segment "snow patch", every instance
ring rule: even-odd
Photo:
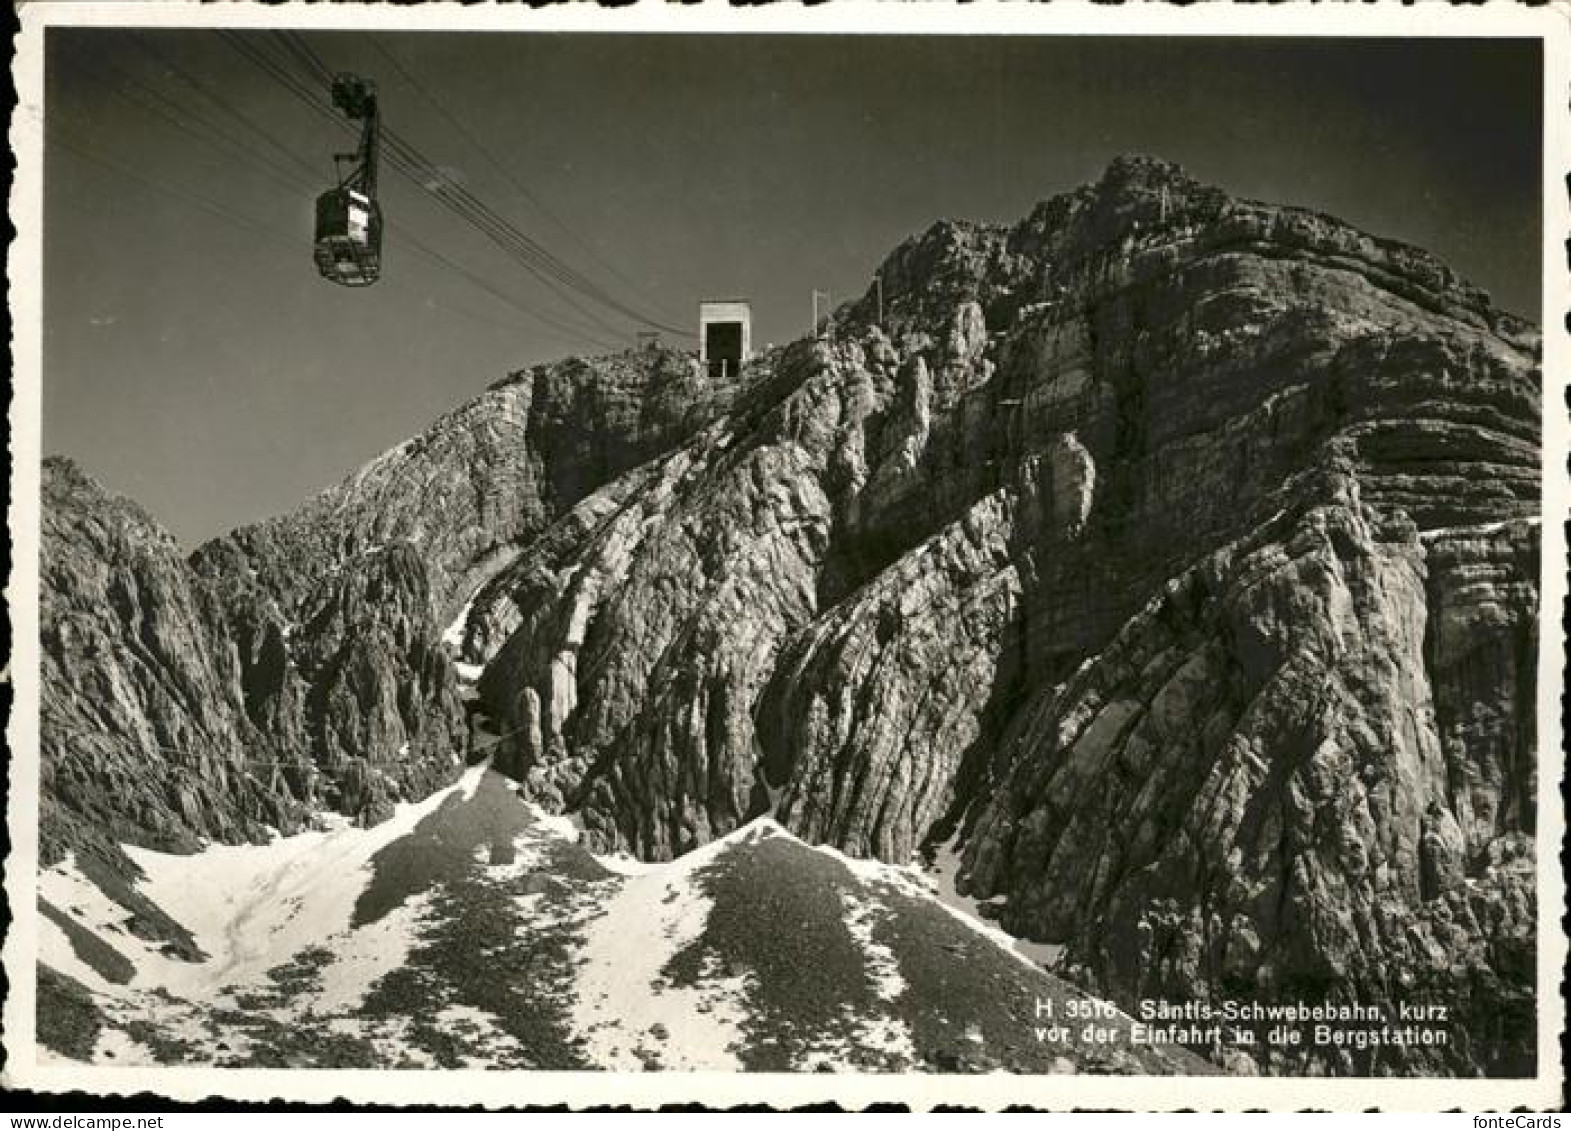
[[[459,612],[454,620],[445,629],[441,637],[442,643],[453,649],[455,653],[460,652],[467,630],[467,626],[479,589],[470,597]]]
[[[488,844],[478,845],[473,855],[477,864],[481,865],[488,880],[500,883],[518,879],[532,872],[540,870],[547,862],[547,854],[537,828],[530,828],[517,835],[511,843],[513,859],[505,863],[493,863],[493,847]]]
[[[409,1031],[413,1023],[410,1018],[401,1018],[385,1025],[382,1030],[367,1037],[369,1042],[384,1062],[401,1068],[426,1069],[436,1069],[442,1067],[435,1057],[418,1046],[410,1036]]]
[[[777,835],[796,840],[771,818],[765,815],[673,861],[644,861],[624,852],[591,855],[606,870],[622,876],[638,876],[663,872],[679,866],[690,870],[705,866],[722,852],[737,845],[755,843],[763,839]]]
[[[893,1002],[905,992],[908,984],[901,974],[897,958],[891,949],[875,940],[873,930],[878,909],[872,904],[858,899],[850,891],[841,891],[847,929],[860,946],[865,956],[867,968],[872,978],[876,994],[884,1001]]]
[[[1520,523],[1535,527],[1541,524],[1540,515],[1485,523],[1472,524],[1426,529],[1418,531],[1419,537],[1426,540],[1459,535],[1486,535],[1495,533]]]
[[[917,897],[929,899],[972,929],[1038,972],[1057,962],[1062,947],[1019,939],[981,918],[974,911],[975,903],[959,893],[955,885],[960,859],[956,841],[937,848],[933,866],[925,870],[914,865],[900,866],[849,856],[827,845],[812,845],[813,850],[837,859],[859,878],[867,882],[889,884]]]
[[[581,837],[582,831],[571,819],[564,815],[552,813],[533,803],[526,803],[538,830],[569,843],[576,843]]]
[[[208,996],[220,986],[251,981],[310,946],[349,928],[355,904],[372,878],[371,858],[385,846],[409,834],[418,823],[453,796],[472,797],[486,768],[484,764],[471,767],[456,784],[417,803],[399,803],[392,818],[370,829],[343,827],[301,833],[266,845],[212,845],[190,856],[171,855],[125,845],[124,850],[146,876],[139,890],[190,931],[210,961],[194,964],[153,953],[139,967],[133,985],[150,988],[158,986],[184,996]]]
[[[153,1064],[157,1062],[153,1051],[124,1032],[114,1028],[105,1028],[100,1031],[89,1059],[93,1063],[101,1064],[107,1061],[117,1064]]]
[[[78,956],[65,931],[53,920],[40,914],[37,920],[37,953],[40,961],[48,965],[60,974],[70,977],[89,989],[100,993],[115,994],[118,990],[117,986],[106,979]]]
[[[670,862],[651,862],[643,861],[626,853],[620,852],[612,854],[592,854],[596,862],[612,873],[623,876],[637,876],[658,873],[670,867]]]
[[[999,945],[1007,947],[1018,957],[1038,970],[1055,966],[1062,952],[1062,946],[1034,942],[1016,937],[980,917],[975,910],[977,902],[959,892],[957,884],[961,861],[958,832],[954,838],[936,849],[932,868],[924,874],[929,878],[929,889],[943,907]]]
[[[378,981],[406,964],[420,934],[420,929],[429,911],[431,895],[422,891],[373,923],[361,926],[332,946],[334,960],[319,971],[320,988],[313,997],[313,1008],[323,1012],[346,1012],[358,1009]]]
[[[672,985],[661,971],[674,956],[702,936],[713,904],[695,875],[729,850],[776,834],[780,829],[765,817],[676,860],[661,864],[639,864],[620,873],[626,880],[606,903],[603,915],[586,923],[573,1019],[575,1031],[584,1037],[588,1056],[604,1069],[637,1071],[654,1062],[664,1069],[740,1071],[742,1067],[735,1051],[742,1043],[747,976],[708,976],[701,985]],[[608,867],[628,865],[626,859],[600,858]]]
[[[792,1070],[799,1072],[849,1072],[866,1071],[865,1061],[861,1059],[868,1051],[877,1051],[904,1062],[907,1067],[916,1060],[916,1049],[909,1026],[900,1018],[890,1015],[857,1015],[847,1009],[842,1015],[854,1028],[854,1034],[850,1039],[817,1037],[793,1061]]]
[[[58,908],[72,913],[94,930],[120,931],[122,924],[130,918],[130,913],[118,903],[111,899],[79,870],[73,854],[67,854],[60,864],[41,872],[38,877],[38,894]]]
[[[448,1004],[433,1016],[433,1022],[438,1029],[459,1039],[467,1048],[466,1054],[461,1057],[462,1067],[470,1069],[486,1069],[496,1067],[499,1061],[509,1057],[527,1057],[527,1051],[517,1039],[500,1029],[495,1016],[480,1009],[465,1004]]]
[[[905,1021],[891,1014],[860,1019],[857,1037],[858,1044],[863,1048],[873,1049],[914,1062],[918,1056],[910,1026]]]

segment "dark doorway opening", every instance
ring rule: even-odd
[[[705,328],[704,350],[709,374],[712,378],[721,378],[737,373],[741,366],[743,338],[743,324],[738,321],[709,322]]]

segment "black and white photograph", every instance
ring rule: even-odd
[[[1559,870],[1566,502],[1564,33],[1549,13],[1367,8],[1314,30],[1297,4],[1249,13],[1105,10],[1080,27],[1004,4],[880,17],[862,5],[784,13],[402,9],[392,5],[28,5],[14,72],[12,551],[6,1084],[40,1091],[434,1103],[807,1102],[1138,1107],[1559,1105],[1564,891]]]

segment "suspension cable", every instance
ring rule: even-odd
[[[642,293],[642,288],[596,252],[591,244],[557,216],[505,165],[484,145],[456,114],[452,113],[436,95],[380,40],[372,38],[372,45],[400,76],[436,110],[507,182],[514,190],[571,239],[600,266],[630,289]]]
[[[231,30],[225,29],[219,32],[240,54],[305,105],[339,128],[344,128],[345,122],[320,95],[284,69],[277,61]],[[396,145],[384,151],[389,164],[418,187],[478,228],[478,221],[470,219],[463,205],[453,203],[445,196],[426,187],[425,179],[439,180],[440,176],[434,167],[413,165]],[[559,296],[614,339],[621,339],[622,331],[590,312],[563,291],[561,284],[546,276],[532,264],[522,259],[507,242],[504,233],[492,232],[487,236],[555,290]],[[532,316],[570,331],[584,340],[603,346],[608,344],[596,333],[531,309]],[[478,277],[471,272],[460,269],[444,256],[426,248],[429,255],[478,283]],[[486,284],[479,284],[491,293],[501,297],[500,292]]]
[[[395,168],[538,277],[553,285],[559,296],[614,335],[620,332],[566,296],[565,287],[633,321],[685,336],[692,336],[686,329],[654,319],[615,298],[589,278],[556,257],[467,189],[442,176],[437,165],[401,136],[383,126],[384,151]],[[330,107],[282,62],[231,30],[220,32],[238,50],[273,79],[314,110],[342,125]],[[297,35],[293,40],[281,39],[292,58],[315,79],[332,73]]]

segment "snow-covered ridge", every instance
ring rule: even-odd
[[[348,929],[355,903],[371,879],[370,860],[386,846],[403,837],[451,797],[472,796],[487,768],[473,766],[452,786],[416,803],[400,803],[390,819],[370,829],[354,827],[337,814],[322,814],[317,829],[279,838],[266,845],[211,845],[192,855],[168,854],[126,845],[124,851],[146,876],[137,889],[190,931],[207,960],[196,964],[169,955],[125,930],[130,914],[89,882],[71,858],[39,875],[39,896],[61,909],[77,913],[84,926],[107,939],[130,959],[137,972],[128,985],[133,989],[162,989],[181,994],[203,994],[228,984],[241,984]],[[67,950],[62,964],[78,971],[84,964]]]
[[[941,903],[922,873],[806,845],[766,816],[671,862],[646,864],[589,855],[573,822],[525,803],[508,780],[478,765],[455,784],[368,830],[339,824],[257,845],[212,845],[188,857],[129,849],[145,876],[138,890],[188,929],[207,958],[188,962],[132,935],[128,914],[69,859],[40,877],[40,893],[70,924],[43,920],[40,960],[89,999],[100,1025],[87,1059],[257,1066],[319,1066],[346,1062],[390,1067],[896,1071],[922,1066],[1048,1071],[1058,1053],[1031,1042],[1027,1008],[1037,995],[1064,992],[996,929]],[[1163,1070],[1123,1051],[1119,1069]],[[103,955],[102,944],[129,963],[130,976]]]

